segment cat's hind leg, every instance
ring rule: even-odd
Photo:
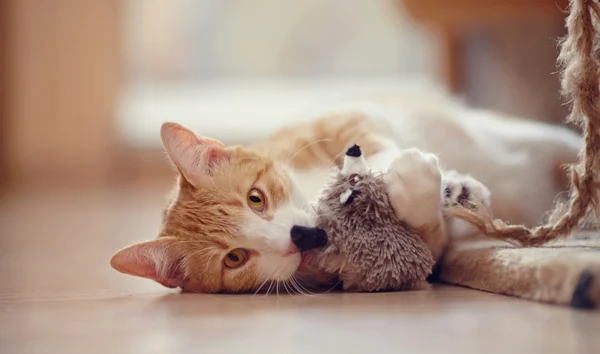
[[[488,238],[478,232],[473,226],[462,220],[447,215],[447,224],[449,242],[440,261],[439,279],[447,283],[479,289],[489,292],[510,295],[526,299],[572,306],[578,308],[590,308],[600,306],[600,262],[598,237],[593,233],[581,238],[575,237],[549,247],[516,247],[504,241]],[[488,188],[471,176],[449,171],[442,174],[443,202],[443,212],[458,204],[468,208],[489,208],[491,204],[491,194]]]

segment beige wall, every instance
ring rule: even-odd
[[[0,186],[2,185],[2,181],[6,179],[6,145],[5,147],[6,139],[7,108],[8,95],[7,97],[8,87],[6,77],[8,69],[6,64],[7,42],[8,19],[7,2],[0,2]]]
[[[120,76],[119,11],[118,0],[4,0],[3,4],[6,21],[6,49],[2,55],[2,61],[6,63],[5,89],[2,95],[5,128],[2,135],[5,165],[13,182],[24,183],[66,182],[101,183],[107,179],[111,168],[111,156],[114,152],[113,128],[115,102]]]

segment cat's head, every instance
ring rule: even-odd
[[[216,140],[200,137],[182,126],[172,123],[165,123],[161,129],[161,139],[170,159],[180,173],[179,179],[170,204],[165,211],[162,231],[157,239],[132,245],[116,253],[111,260],[111,265],[120,272],[152,279],[168,287],[181,287],[184,291],[203,292],[239,292],[255,290],[268,281],[284,281],[290,279],[299,267],[301,260],[298,243],[292,241],[291,231],[294,226],[315,226],[306,210],[307,202],[300,194],[292,177],[283,165],[258,151],[238,146],[228,147]]]

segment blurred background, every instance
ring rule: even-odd
[[[155,184],[167,187],[172,174],[160,150],[159,127],[164,120],[178,121],[201,133],[233,144],[261,139],[314,105],[365,92],[411,89],[423,82],[436,82],[474,106],[490,108],[539,120],[560,123],[566,114],[558,95],[558,76],[554,73],[557,53],[556,39],[564,33],[563,24],[567,0],[211,0],[1,0],[0,9],[0,182],[4,190],[24,188],[95,188]]]

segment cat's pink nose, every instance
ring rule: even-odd
[[[288,248],[284,251],[283,256],[286,256],[294,254],[299,252],[299,250],[295,244],[291,242]]]

